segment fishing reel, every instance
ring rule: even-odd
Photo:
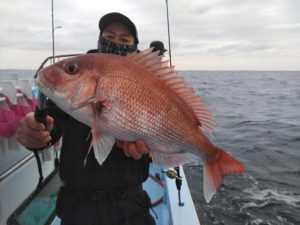
[[[164,171],[162,172],[166,173],[167,177],[171,179],[175,179],[175,183],[177,188],[178,194],[178,205],[180,206],[184,206],[184,204],[181,200],[181,194],[180,190],[181,192],[182,181],[182,177],[180,175],[180,168],[178,167],[173,168],[175,169],[169,169],[166,171]]]
[[[176,171],[173,169],[168,169],[167,171],[163,171],[167,176],[167,177],[171,179],[175,179],[182,180],[182,177],[180,176],[178,176],[177,171]]]

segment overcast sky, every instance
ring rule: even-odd
[[[300,0],[169,0],[169,8],[172,56],[172,62],[178,70],[300,70]],[[125,14],[135,22],[139,33],[140,44],[139,49],[147,48],[152,40],[162,40],[168,49],[168,39],[166,13],[166,0],[111,0],[107,1],[95,0],[54,0],[54,7],[55,27],[59,26],[63,27],[55,30],[56,54],[82,53],[97,46],[98,31],[98,22],[100,17],[108,12],[117,11]],[[1,0],[0,17],[0,69],[36,69],[46,57],[52,55],[51,16],[51,0]]]

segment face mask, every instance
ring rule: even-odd
[[[130,53],[135,52],[137,49],[137,44],[130,45],[118,44],[100,37],[98,41],[98,52],[100,53],[113,54],[118,55],[125,56]]]

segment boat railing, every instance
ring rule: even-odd
[[[34,76],[35,79],[38,75],[38,72],[43,68],[44,68],[45,65],[50,62],[51,63],[53,64],[57,58],[57,61],[60,61],[62,57],[63,58],[74,57],[74,56],[83,55],[80,53],[76,53],[78,54],[66,54],[62,55],[50,56],[45,59],[39,67],[36,72]]]

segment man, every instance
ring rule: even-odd
[[[91,141],[90,128],[74,119],[62,111],[49,100],[47,106],[48,114],[46,126],[35,121],[33,113],[28,114],[22,121],[18,129],[17,139],[27,148],[40,148],[46,145],[51,141],[53,143],[63,136],[60,163],[60,176],[64,184],[59,191],[57,203],[57,214],[62,220],[62,225],[112,224],[125,225],[156,224],[149,212],[149,207],[151,207],[151,203],[147,193],[142,190],[142,183],[147,179],[149,171],[149,162],[148,149],[142,141],[132,142],[128,142],[118,141],[110,154],[104,163],[100,166],[94,156],[93,151],[89,154],[85,166],[83,162],[89,148]],[[109,13],[102,17],[99,22],[100,35],[99,36],[97,52],[109,54],[115,54],[124,56],[137,50],[138,38],[136,27],[130,19],[119,13]]]
[[[154,47],[153,48],[152,52],[153,50],[153,52],[157,51],[161,51],[159,53],[159,56],[163,57],[165,52],[168,50],[164,48],[164,46],[163,42],[159,41],[154,41],[150,43],[150,48]]]

